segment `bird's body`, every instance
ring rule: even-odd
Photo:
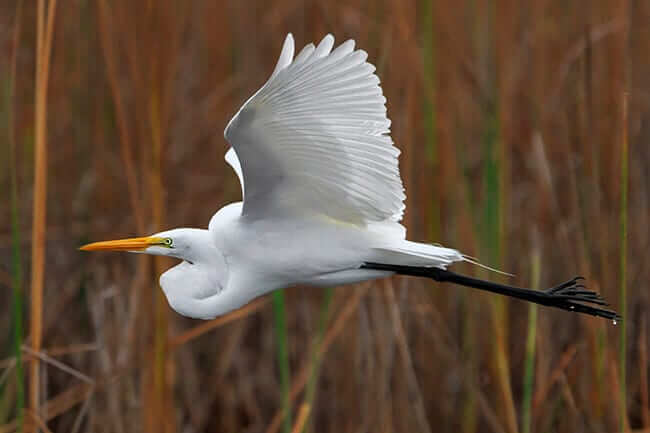
[[[330,286],[346,284],[388,276],[393,272],[360,268],[366,262],[384,262],[393,255],[407,257],[408,253],[398,252],[398,245],[405,250],[411,245],[419,245],[403,240],[404,229],[399,223],[392,222],[363,227],[334,220],[326,216],[305,214],[266,219],[250,220],[241,214],[243,203],[239,202],[224,207],[211,219],[208,230],[185,229],[194,236],[203,238],[201,245],[212,245],[203,252],[166,271],[161,277],[160,283],[172,307],[183,314],[201,318],[211,318],[240,307],[255,298],[274,290],[299,284],[314,286]],[[443,257],[439,265],[463,258],[454,250],[428,245],[421,245],[432,254],[439,253]],[[174,237],[182,242],[186,232],[180,233],[172,230],[159,235]],[[430,259],[419,258],[420,262],[424,260],[430,263]]]
[[[160,276],[160,284],[172,308],[185,316],[207,319],[229,312],[268,292],[293,285],[332,286],[385,277],[394,273],[429,277],[439,281],[449,281],[560,308],[616,319],[616,313],[583,304],[604,304],[593,292],[582,290],[577,278],[544,292],[521,289],[462,276],[445,270],[451,263],[468,259],[457,250],[406,240],[406,229],[401,224],[405,196],[398,167],[399,150],[393,145],[384,98],[374,66],[366,62],[367,54],[362,50],[355,50],[352,39],[333,49],[334,39],[329,34],[316,46],[309,44],[294,58],[293,36],[287,35],[276,67],[268,81],[236,113],[225,129],[225,137],[232,146],[226,153],[226,159],[239,177],[244,201],[225,206],[214,215],[207,229],[175,229],[147,237],[95,243],[81,248],[87,250],[115,249],[176,257],[183,261]]]

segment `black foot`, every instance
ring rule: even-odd
[[[548,306],[551,306],[569,311],[573,311],[588,314],[605,318],[615,322],[623,319],[616,312],[592,306],[586,304],[593,304],[603,306],[609,306],[599,294],[591,290],[587,290],[581,282],[585,279],[579,276],[568,281],[544,291],[544,299],[541,303]]]

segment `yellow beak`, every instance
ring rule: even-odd
[[[139,237],[137,238],[131,238],[98,242],[87,244],[79,248],[80,250],[87,251],[141,251],[152,245],[159,245],[164,244],[164,238],[158,237]]]

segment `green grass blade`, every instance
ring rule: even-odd
[[[19,431],[22,431],[22,427],[24,403],[24,390],[22,352],[23,338],[23,275],[20,246],[21,244],[18,221],[20,221],[16,197],[15,170],[12,170],[11,217],[12,247],[12,283],[13,287],[12,296],[13,300],[12,304],[13,350],[16,361],[15,373],[16,379],[16,409],[19,426]]]
[[[12,294],[12,304],[13,354],[16,360],[15,373],[16,398],[15,405],[19,431],[22,431],[23,423],[23,410],[25,406],[25,402],[22,355],[23,335],[23,269],[21,257],[21,240],[19,223],[20,217],[18,203],[18,194],[16,164],[16,146],[13,125],[13,83],[14,77],[11,73],[6,81],[4,112],[2,118],[7,120],[4,130],[8,133],[7,141],[9,145],[9,163],[11,227],[11,247],[12,253],[11,258]]]
[[[421,38],[423,71],[424,73],[424,84],[425,95],[422,99],[423,122],[425,127],[426,147],[427,153],[430,163],[430,169],[433,174],[437,171],[438,162],[436,132],[435,79],[436,78],[433,25],[433,0],[421,0],[422,13],[420,38]],[[440,201],[434,184],[431,199],[429,203],[430,209],[429,233],[428,234],[430,239],[438,239],[440,231]]]
[[[504,164],[500,131],[500,122],[497,95],[491,100],[486,101],[484,116],[486,124],[483,138],[485,159],[484,172],[484,186],[485,190],[484,201],[482,240],[484,255],[489,261],[489,265],[499,268],[503,261],[503,226],[502,221],[505,210],[505,204],[503,187]],[[495,340],[493,352],[495,368],[502,401],[502,405],[509,431],[517,431],[517,418],[511,384],[508,348],[507,319],[507,305],[503,297],[497,296],[492,299],[493,321]]]
[[[501,217],[501,200],[499,187],[500,179],[500,169],[498,148],[499,132],[499,121],[496,108],[494,103],[489,103],[485,110],[485,130],[483,139],[485,160],[484,175],[483,181],[485,190],[482,235],[483,250],[491,266],[499,266],[501,259],[500,219]]]
[[[283,424],[283,433],[290,433],[292,428],[291,404],[290,399],[290,372],[287,339],[287,325],[284,290],[278,290],[273,293],[273,301],[274,321],[277,346],[277,354],[280,376],[282,407],[284,413]]]
[[[522,415],[522,433],[531,433],[531,407],[534,384],[535,353],[536,347],[537,317],[537,304],[533,303],[529,303],[528,329],[526,345],[526,354],[524,363],[523,392]],[[535,251],[532,258],[532,269],[531,288],[535,290],[539,290],[539,285],[541,264],[541,260],[539,252]]]
[[[325,296],[322,303],[317,332],[312,348],[312,354],[310,374],[306,390],[306,397],[305,401],[309,408],[313,407],[313,403],[315,396],[317,380],[319,375],[321,358],[319,354],[322,340],[329,315],[329,311],[334,291],[331,287],[330,288],[325,289]],[[302,431],[304,432],[308,425],[308,421],[305,423]],[[308,416],[311,416],[312,411],[310,411]]]

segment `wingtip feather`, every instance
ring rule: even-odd
[[[294,40],[292,33],[288,33],[284,41],[278,61],[274,70],[271,75],[270,79],[274,78],[279,72],[289,66],[293,60],[295,47]]]
[[[316,48],[314,55],[316,58],[320,58],[329,55],[331,51],[334,44],[335,39],[331,34],[327,34],[321,41]]]

